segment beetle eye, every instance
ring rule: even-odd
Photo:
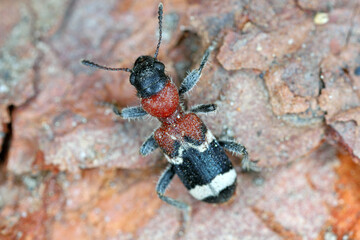
[[[130,82],[133,86],[135,82],[135,76],[136,75],[132,74],[130,76]]]
[[[162,71],[164,71],[165,67],[163,63],[159,62],[155,62],[154,65],[155,69]]]

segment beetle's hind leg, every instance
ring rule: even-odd
[[[261,170],[259,166],[257,166],[257,161],[251,161],[248,156],[247,150],[246,149],[243,145],[232,140],[218,140],[219,144],[224,148],[229,151],[243,156],[241,164],[242,168],[242,170],[247,171],[261,172],[259,171]]]
[[[188,224],[190,219],[191,207],[187,204],[166,196],[164,195],[166,190],[167,189],[175,174],[175,173],[174,169],[172,165],[169,165],[161,176],[158,182],[156,187],[156,191],[160,199],[173,206],[181,210],[182,212],[182,220],[180,228],[178,232],[177,233],[177,237],[180,237],[184,235]]]

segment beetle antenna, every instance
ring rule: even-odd
[[[132,72],[132,69],[126,68],[113,68],[100,65],[95,63],[88,60],[82,60],[81,63],[87,66],[101,69],[109,71],[121,71]]]
[[[158,55],[159,50],[162,38],[162,27],[163,11],[163,5],[161,2],[158,7],[158,12],[159,28],[159,38],[156,50],[154,57],[156,59]]]

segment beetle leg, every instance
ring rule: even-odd
[[[204,55],[201,61],[200,66],[198,69],[193,70],[186,76],[181,85],[179,89],[179,94],[180,96],[191,90],[196,84],[199,80],[201,76],[202,69],[203,69],[205,65],[208,60],[210,54],[215,47],[216,43],[217,42],[213,42],[207,50],[206,50]]]
[[[164,195],[166,190],[169,185],[175,174],[175,173],[174,169],[172,165],[169,165],[161,176],[158,182],[156,187],[156,191],[160,199],[173,206],[181,210],[182,212],[182,223],[178,233],[179,237],[185,233],[186,227],[190,219],[191,207],[187,204],[166,196]]]
[[[257,166],[257,161],[251,161],[248,156],[247,150],[246,150],[245,146],[242,145],[234,141],[230,140],[221,140],[219,141],[218,141],[221,146],[227,150],[236,154],[242,155],[243,156],[241,166],[242,166],[242,170],[247,171],[251,171],[258,172],[261,170],[260,167]]]
[[[140,149],[140,151],[141,155],[145,156],[149,154],[159,147],[157,142],[156,141],[154,137],[154,134],[151,134],[151,135],[142,145]]]
[[[143,117],[147,115],[148,114],[141,106],[124,108],[125,109],[120,110],[118,107],[114,106],[113,107],[113,111],[115,114],[120,116],[125,119],[138,119]]]
[[[207,113],[216,111],[217,107],[217,105],[215,104],[202,104],[194,106],[190,109],[189,113],[190,112],[195,113]]]

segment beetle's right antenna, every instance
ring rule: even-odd
[[[159,28],[159,38],[156,50],[154,57],[156,59],[158,55],[159,50],[162,38],[162,26],[163,10],[163,5],[164,4],[160,3],[158,8],[158,12]]]
[[[82,60],[81,63],[87,66],[88,66],[101,69],[111,71],[121,71],[132,72],[132,70],[128,68],[113,68],[100,65],[95,63],[88,60]]]

